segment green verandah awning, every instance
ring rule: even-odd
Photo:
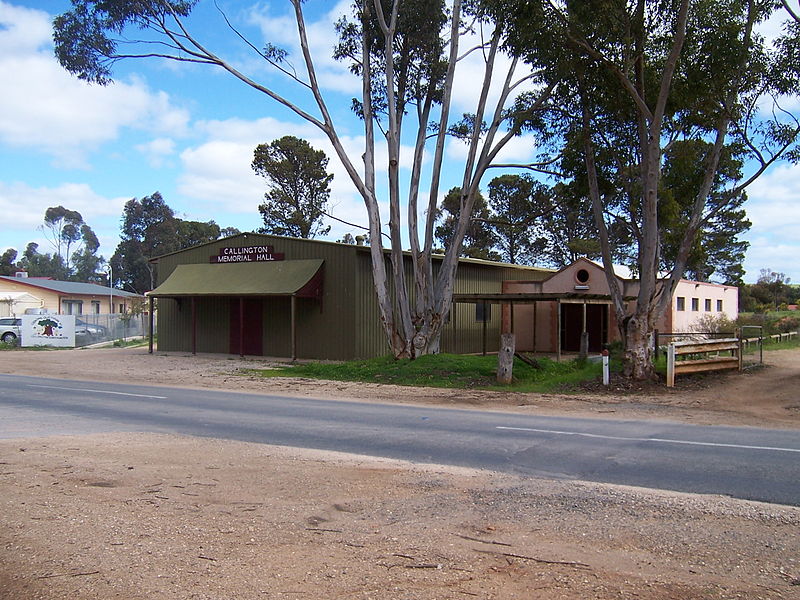
[[[178,265],[173,272],[160,286],[147,294],[151,297],[231,296],[277,296],[317,297],[320,293],[321,281],[317,282],[317,276],[323,264],[323,259],[307,259],[263,262],[220,264],[188,264]]]
[[[153,313],[153,299],[157,297],[172,298],[190,298],[192,314],[192,353],[196,354],[196,311],[195,298],[200,297],[217,296],[238,297],[240,301],[240,327],[243,327],[244,297],[286,296],[291,298],[291,338],[292,360],[297,359],[296,323],[296,298],[315,298],[321,301],[323,286],[323,259],[302,260],[272,261],[247,263],[187,264],[179,265],[161,285],[147,294],[151,304],[151,320]],[[240,355],[243,355],[242,332],[240,331]],[[153,350],[152,327],[151,322],[150,354]]]

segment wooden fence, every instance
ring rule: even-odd
[[[667,367],[667,387],[674,387],[675,381],[675,376],[679,374],[728,369],[742,369],[742,355],[741,340],[737,338],[726,338],[703,341],[695,341],[673,342],[668,346]]]

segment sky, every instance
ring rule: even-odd
[[[264,180],[254,174],[250,166],[255,146],[288,135],[304,138],[331,157],[329,169],[333,174],[329,212],[348,223],[367,226],[365,206],[325,137],[312,125],[217,68],[156,59],[120,61],[114,68],[114,83],[107,86],[89,85],[66,72],[53,57],[51,23],[54,16],[70,9],[69,0],[0,0],[0,237],[0,252],[12,246],[21,253],[31,240],[40,244],[40,252],[53,252],[41,228],[46,208],[59,205],[79,211],[101,240],[100,254],[110,259],[119,241],[120,223],[124,202],[159,191],[180,219],[214,222],[249,232],[262,225],[257,208],[266,189]],[[749,187],[746,209],[753,226],[744,237],[751,244],[744,264],[747,282],[754,282],[763,268],[785,273],[794,282],[800,282],[800,166],[780,164]],[[333,23],[348,10],[349,0],[339,2],[311,0],[304,4],[312,49],[318,65],[321,84],[350,157],[363,154],[363,131],[350,110],[350,99],[359,94],[359,81],[330,56],[335,37]],[[212,2],[201,0],[189,22],[200,38],[258,80],[274,85],[291,99],[310,107],[300,89],[280,80],[226,28]],[[288,1],[218,0],[218,4],[233,24],[258,46],[265,40],[295,50],[294,21]],[[455,84],[455,112],[472,111],[478,90],[468,70]],[[457,164],[465,158],[463,145],[449,143],[442,192],[461,182]],[[502,162],[525,162],[534,159],[535,146],[526,136],[515,139],[503,153]],[[335,242],[346,233],[359,234],[358,228],[329,220],[332,230],[327,239]],[[486,182],[501,172],[491,170]]]

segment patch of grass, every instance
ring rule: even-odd
[[[148,341],[146,338],[138,338],[134,339],[124,340],[122,339],[116,340],[112,343],[112,347],[119,348],[141,346],[147,345]]]
[[[791,349],[800,348],[800,339],[796,336],[789,340],[785,340],[781,342],[774,342],[770,339],[765,339],[763,343],[763,347],[764,351],[783,350]]]
[[[68,350],[73,348],[55,347],[42,345],[22,347],[16,341],[10,344],[0,342],[0,351],[11,351],[15,350],[24,351],[45,351]]]
[[[465,389],[488,389],[527,392],[569,391],[578,386],[581,382],[599,377],[601,373],[601,365],[590,361],[572,361],[559,363],[545,358],[537,359],[541,368],[535,368],[517,359],[514,363],[514,382],[506,387],[496,383],[497,355],[484,356],[439,354],[420,357],[414,360],[397,360],[388,356],[374,359],[342,362],[334,364],[322,363],[313,363],[262,370],[248,370],[249,373],[265,377],[303,377],[329,380],[382,383],[399,385]]]

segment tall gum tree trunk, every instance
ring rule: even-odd
[[[642,315],[637,312],[628,319],[624,329],[625,345],[625,368],[624,373],[627,377],[638,380],[655,379],[655,371],[653,363],[653,346],[651,333],[652,329],[646,314]]]

